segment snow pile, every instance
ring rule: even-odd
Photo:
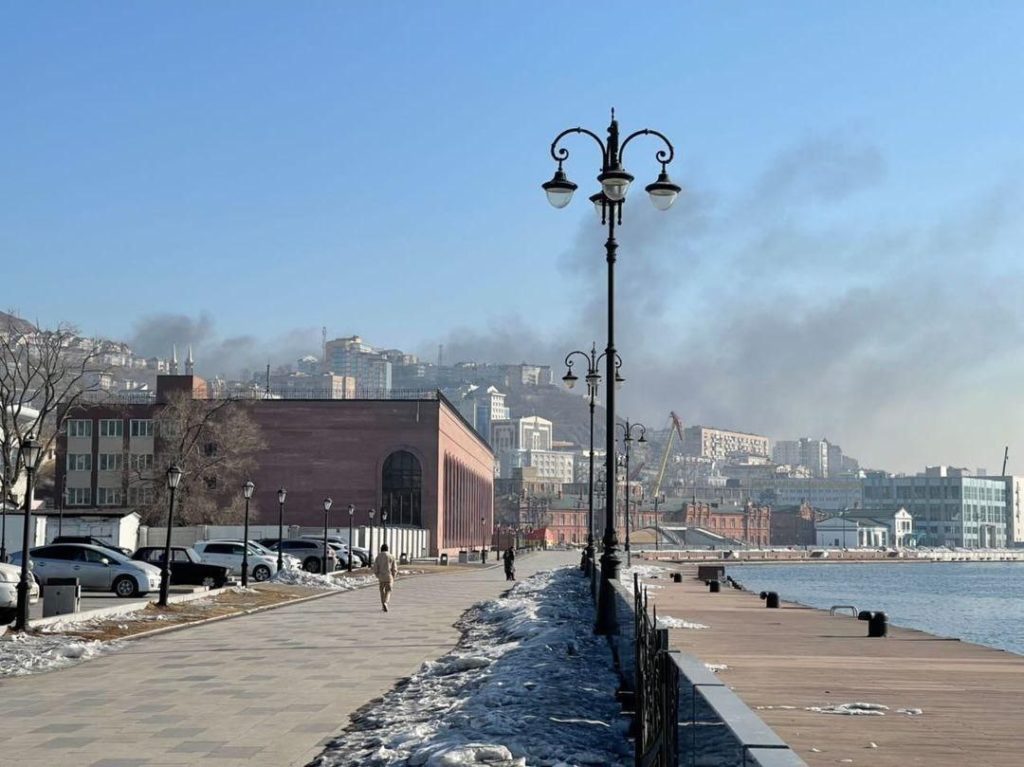
[[[638,575],[640,579],[642,587],[649,589],[660,589],[664,586],[643,582],[653,579],[658,579],[664,577],[666,573],[670,572],[668,568],[650,565],[634,565],[620,570],[620,581],[623,587],[628,593],[632,594],[634,587],[634,574]]]
[[[0,677],[9,676],[18,676],[55,670],[73,665],[117,648],[119,643],[85,640],[71,636],[58,636],[12,633],[0,636]]]
[[[860,702],[851,702],[853,703],[834,704],[823,706],[816,706],[808,707],[804,710],[820,713],[843,715],[861,715],[884,716],[889,707],[881,704]]]
[[[312,764],[321,767],[407,765],[414,767],[458,767],[485,764],[495,767],[526,767],[627,764],[632,762],[631,746],[626,737],[627,723],[613,697],[617,684],[606,640],[592,634],[594,616],[588,581],[580,576],[577,567],[539,573],[515,584],[505,597],[476,605],[460,618],[461,642],[451,653],[434,662],[426,662],[417,674],[359,712],[347,730]]]
[[[710,628],[704,624],[687,621],[683,619],[670,616],[658,616],[658,620],[659,628],[669,628],[690,629],[697,630]]]
[[[285,570],[277,573],[271,579],[270,583],[307,587],[324,590],[349,590],[366,586],[376,582],[375,576],[335,577],[312,573],[302,570]]]

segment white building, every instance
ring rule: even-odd
[[[777,477],[773,478],[754,478],[750,480],[750,496],[756,500],[778,506],[797,506],[805,502],[817,509],[836,511],[863,505],[863,487],[860,479],[833,479]]]
[[[894,509],[858,509],[850,510],[818,522],[815,527],[817,546],[824,547],[861,548],[904,547],[913,543],[913,522],[911,514],[904,508]]]
[[[512,420],[491,421],[491,444],[496,456],[498,478],[512,478],[514,468],[533,467],[537,469],[539,478],[564,483],[571,483],[574,477],[573,466],[573,453],[553,450],[553,423],[536,415]]]

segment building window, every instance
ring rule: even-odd
[[[83,488],[73,488],[69,487],[66,491],[66,505],[71,506],[83,506],[91,504],[91,488],[87,487]]]
[[[216,443],[212,442],[209,442],[204,444],[203,450],[206,457],[213,457],[217,455],[218,451],[218,447]]]
[[[104,454],[100,453],[98,457],[98,469],[101,471],[121,471],[123,468],[123,453],[110,453]]]
[[[83,437],[92,438],[92,420],[84,419],[72,419],[68,421],[67,430],[68,437]]]
[[[100,422],[100,437],[123,437],[123,428],[124,424],[123,420],[117,419],[102,419]]]
[[[132,506],[153,504],[154,496],[154,488],[149,485],[130,486],[128,492],[128,503]]]
[[[409,451],[395,451],[385,460],[382,473],[382,508],[388,512],[388,519],[395,524],[422,526],[421,504],[422,472],[418,459]]]
[[[145,420],[131,420],[130,425],[130,437],[152,437],[154,433],[154,421],[147,419]]]
[[[92,458],[91,454],[67,454],[67,472],[91,471],[92,465]]]
[[[129,454],[129,466],[132,470],[143,471],[152,469],[154,465],[154,454]]]
[[[122,488],[107,488],[101,487],[97,489],[97,506],[118,506],[122,504]]]

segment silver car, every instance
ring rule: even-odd
[[[158,590],[160,583],[160,570],[153,565],[131,559],[111,550],[85,544],[53,544],[30,550],[33,573],[37,582],[45,586],[48,578],[77,578],[83,591],[112,591],[119,597],[133,597]],[[20,565],[22,552],[17,552],[11,558],[13,563]]]
[[[10,564],[0,563],[0,627],[9,623],[16,617],[17,597],[17,585],[20,581],[20,566],[15,566]],[[30,583],[29,604],[35,604],[39,598],[39,588],[33,579]]]

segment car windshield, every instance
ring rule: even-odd
[[[185,549],[189,560],[193,562],[197,562],[201,560],[200,555],[192,548],[190,547]]]
[[[254,552],[260,554],[269,554],[273,553],[267,548],[253,541],[249,541],[249,546],[250,552]]]
[[[99,554],[99,555],[108,559],[112,562],[123,563],[129,561],[129,558],[117,551],[110,549],[100,547],[96,547],[99,550],[92,549],[88,550]]]

